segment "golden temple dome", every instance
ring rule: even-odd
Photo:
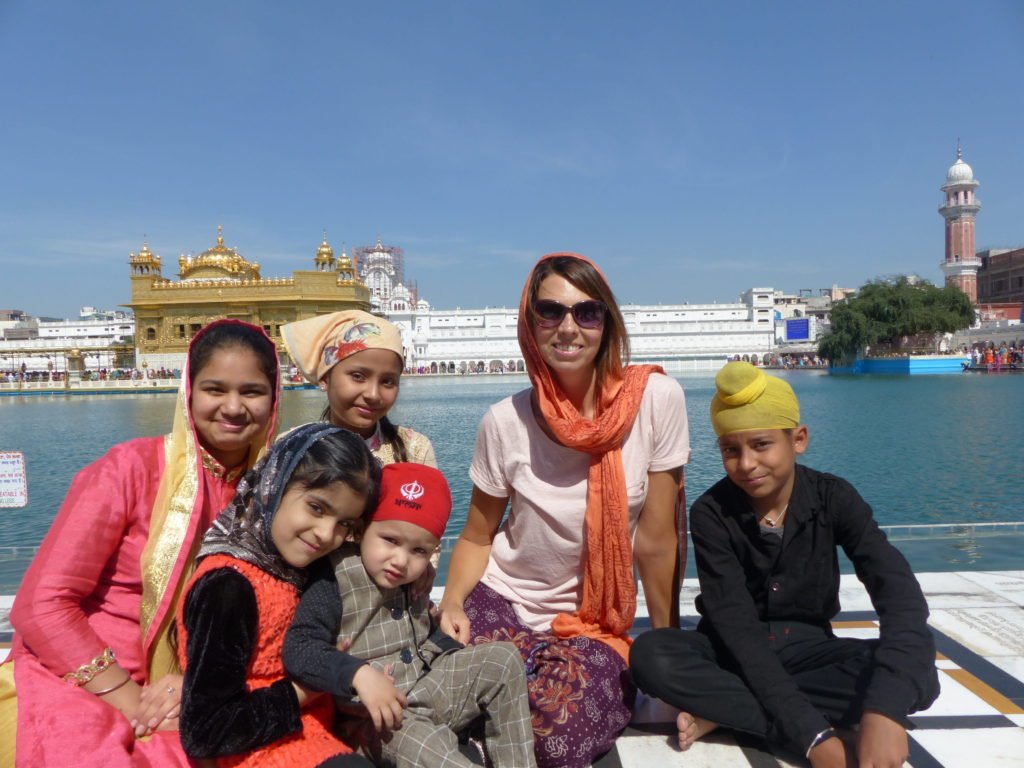
[[[318,270],[324,271],[333,268],[335,260],[333,250],[327,241],[326,232],[324,230],[324,238],[317,251],[314,261]]]
[[[326,232],[325,230],[323,240],[317,251],[317,257],[333,258],[333,250],[327,241]]]
[[[129,261],[132,277],[160,276],[162,265],[161,258],[158,254],[154,254],[148,246],[148,242],[144,241],[144,243],[138,254],[131,252],[129,255]]]
[[[160,256],[153,253],[148,246],[148,242],[144,241],[144,243],[138,254],[130,253],[130,263],[135,264],[143,264],[150,263],[159,264],[161,260]]]
[[[259,264],[255,262],[248,262],[235,249],[224,245],[223,228],[219,225],[216,245],[202,252],[198,257],[179,256],[180,279],[260,279]]]
[[[354,281],[355,277],[355,269],[354,264],[350,259],[343,246],[342,252],[337,262],[337,270],[339,281],[344,283]]]

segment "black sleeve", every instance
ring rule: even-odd
[[[288,678],[250,692],[247,687],[247,670],[256,645],[258,629],[258,610],[253,586],[242,574],[230,568],[220,568],[203,575],[188,592],[184,612],[184,624],[187,631],[186,662],[179,724],[181,742],[186,753],[192,758],[211,758],[244,753],[269,744],[301,729],[300,712],[297,696]]]
[[[736,552],[739,544],[730,537],[742,535],[726,522],[719,506],[722,502],[706,493],[691,508],[690,523],[700,587],[700,596],[703,613],[739,668],[746,683],[783,739],[804,751],[816,734],[830,726],[828,722],[803,693],[771,648],[753,596],[748,591],[745,572]]]
[[[903,723],[908,713],[928,707],[938,695],[939,687],[935,661],[934,639],[927,625],[928,609],[924,595],[906,559],[888,540],[875,521],[871,508],[848,482],[836,477],[830,490],[829,507],[835,515],[837,539],[854,565],[858,577],[864,585],[880,620],[880,635],[871,680],[865,695],[864,708],[881,712]]]
[[[311,580],[302,596],[295,617],[285,636],[282,655],[285,668],[289,675],[303,686],[344,698],[353,696],[352,681],[357,669],[367,662],[337,649],[336,644],[342,616],[342,604],[338,585],[328,558],[324,558],[312,567]]]

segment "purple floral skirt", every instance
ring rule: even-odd
[[[609,750],[629,722],[636,693],[625,661],[606,644],[588,637],[559,638],[550,633],[534,631],[519,622],[510,603],[488,586],[479,583],[465,601],[465,610],[470,621],[472,634],[470,644],[492,641],[509,641],[517,647],[524,661],[535,741],[535,752],[539,768],[583,768]]]

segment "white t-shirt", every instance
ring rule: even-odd
[[[511,498],[510,512],[497,532],[482,581],[512,603],[520,621],[536,630],[547,630],[557,614],[574,611],[580,606],[584,565],[586,496],[590,455],[554,442],[543,431],[532,411],[529,388],[501,401],[490,408],[479,427],[470,475],[475,486],[490,496]],[[688,427],[683,390],[677,381],[659,373],[650,375],[635,422],[625,440],[622,449],[632,535],[646,499],[649,472],[669,470],[684,465],[690,457]]]

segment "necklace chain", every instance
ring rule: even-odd
[[[765,524],[771,528],[775,528],[785,516],[788,509],[788,504],[778,513],[774,519],[772,519],[765,515],[760,518],[760,522]]]

